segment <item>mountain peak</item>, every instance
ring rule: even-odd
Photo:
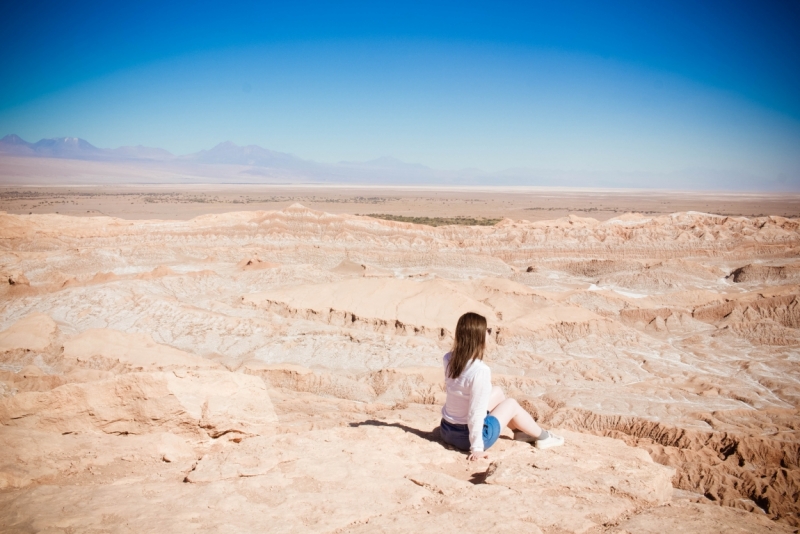
[[[228,141],[224,141],[219,143],[207,151],[212,151],[218,149],[232,149],[241,148],[241,147],[233,142],[229,140]]]
[[[12,145],[28,145],[31,144],[25,141],[16,134],[9,134],[0,139],[0,143]]]
[[[230,141],[225,141],[208,150],[203,150],[188,157],[204,163],[233,164],[255,166],[272,166],[279,163],[294,165],[305,163],[289,154],[266,149],[257,145],[240,146]]]
[[[75,137],[57,137],[59,138],[42,139],[31,146],[40,155],[65,158],[85,159],[90,155],[95,156],[103,151],[83,139]]]
[[[279,168],[291,172],[312,168],[315,164],[296,157],[290,154],[271,150],[255,145],[240,146],[230,140],[222,142],[212,148],[178,158],[164,149],[140,146],[124,146],[112,149],[98,148],[80,137],[57,137],[42,139],[34,143],[27,142],[15,134],[8,134],[0,140],[0,153],[8,156],[56,158],[99,161],[128,161],[135,160],[168,161],[177,159],[207,164],[241,165],[255,167]]]

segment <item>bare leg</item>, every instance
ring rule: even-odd
[[[515,399],[505,399],[489,412],[499,421],[501,428],[508,425],[509,428],[519,430],[534,438],[538,438],[541,434],[542,430],[530,414],[521,407]]]
[[[502,389],[498,386],[494,386],[490,395],[488,404],[488,408],[489,412],[495,409],[500,403],[506,399]]]

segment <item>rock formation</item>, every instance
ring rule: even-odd
[[[428,226],[317,212],[296,205],[282,211],[229,213],[173,222],[0,214],[0,399],[0,531],[252,531],[397,532],[515,528],[528,532],[633,532],[694,531],[791,532],[800,525],[800,417],[799,220],[776,217],[748,218],[686,213],[650,218],[631,214],[604,222],[574,217],[544,222],[504,221],[493,227]],[[566,446],[541,452],[505,434],[490,451],[490,462],[471,463],[438,440],[438,408],[444,397],[441,364],[459,314],[469,310],[485,314],[492,330],[487,356],[495,381],[544,424],[565,433]]]

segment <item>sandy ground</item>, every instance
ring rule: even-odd
[[[273,530],[279,532],[417,532],[512,530],[527,532],[796,532],[800,518],[800,219],[777,216],[739,217],[671,210],[770,212],[795,206],[793,198],[616,193],[604,200],[601,192],[376,190],[294,187],[281,189],[187,188],[181,192],[104,188],[69,197],[50,188],[21,199],[5,190],[0,225],[0,525],[2,532],[204,532]],[[540,451],[504,433],[485,461],[473,463],[438,439],[439,410],[444,398],[441,358],[451,345],[455,321],[465,310],[485,314],[492,328],[486,355],[494,381],[546,427],[566,435],[564,447]],[[364,212],[512,218],[492,226],[424,226],[351,215]],[[536,198],[542,207],[583,208],[588,215],[536,220]],[[290,202],[316,196],[321,211]],[[595,203],[637,215],[588,211]],[[96,215],[102,209],[121,218]]]
[[[535,221],[559,218],[570,214],[604,220],[629,212],[653,215],[689,211],[748,217],[770,215],[800,217],[800,194],[762,194],[677,192],[644,190],[589,190],[538,188],[413,188],[315,185],[215,186],[203,185],[103,186],[28,187],[12,186],[0,187],[0,210],[16,214],[57,213],[76,216],[104,215],[134,220],[143,219],[186,220],[199,215],[244,210],[277,210],[298,202],[313,209],[334,213],[361,214],[386,214],[422,217],[480,217]]]

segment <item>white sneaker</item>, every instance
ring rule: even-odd
[[[564,444],[564,438],[556,435],[549,431],[549,438],[542,440],[536,440],[535,447],[539,449],[545,449],[560,446]]]

